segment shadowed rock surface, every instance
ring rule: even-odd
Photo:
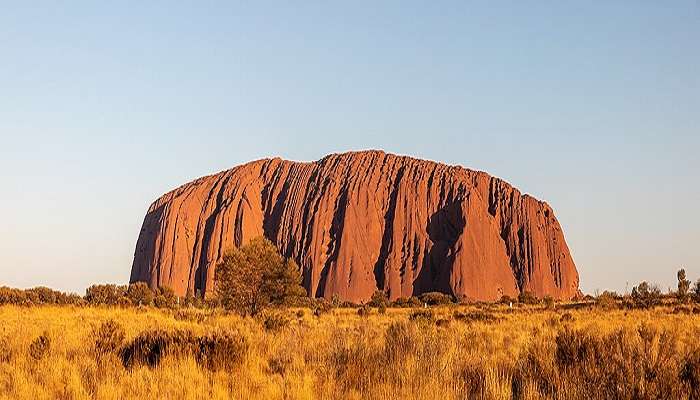
[[[364,151],[330,155],[316,162],[305,163],[274,159],[254,161],[214,175],[201,178],[171,191],[153,203],[147,213],[137,242],[130,281],[144,281],[153,287],[170,286],[179,295],[212,292],[215,265],[228,248],[245,244],[252,238],[263,235],[273,242],[284,256],[292,257],[302,269],[304,287],[310,295],[329,297],[337,293],[342,299],[358,302],[366,300],[378,289],[386,290],[391,300],[436,290],[475,300],[495,300],[504,295],[515,296],[526,289],[540,296],[550,295],[556,298],[571,298],[578,293],[579,278],[560,226],[548,204],[523,194],[504,181],[482,172],[376,151]]]

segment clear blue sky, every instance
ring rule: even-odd
[[[277,156],[297,160],[315,160],[330,152],[373,148],[485,170],[548,202],[554,207],[580,272],[582,290],[615,289],[646,279],[666,287],[674,286],[677,267],[685,266],[691,279],[700,278],[700,5],[697,1],[499,2],[293,2],[243,4],[199,2],[17,2],[2,2],[0,34],[0,285],[27,287],[42,285],[79,292],[93,282],[127,282],[136,240],[147,206],[162,193],[191,179],[258,158]]]

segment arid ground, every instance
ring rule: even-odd
[[[311,308],[292,308],[268,311],[256,318],[243,318],[217,310],[61,306],[0,306],[0,399],[127,399],[132,398],[205,399],[250,398],[273,399],[482,399],[697,398],[700,373],[700,309],[692,305],[662,305],[650,310],[614,308],[530,305],[515,305],[511,308],[507,305],[455,305],[430,308],[388,308],[384,314],[376,308],[336,308],[315,313]]]

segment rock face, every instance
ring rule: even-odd
[[[328,297],[337,294],[343,299],[359,302],[366,300],[378,289],[386,291],[391,299],[439,291],[474,300],[495,300],[504,295],[517,296],[522,290],[563,299],[574,297],[578,292],[579,277],[560,227],[550,206],[517,190],[504,181],[482,172],[376,151],[366,151],[330,155],[316,162],[304,163],[273,159],[254,161],[217,174],[198,179],[166,194],[151,205],[145,218],[136,247],[130,282],[144,281],[153,287],[170,286],[179,295],[212,293],[215,265],[227,249],[245,244],[252,238],[263,235],[272,241],[283,255],[294,258],[302,270],[304,287],[310,295]]]

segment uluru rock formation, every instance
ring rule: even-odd
[[[166,194],[152,204],[146,216],[137,242],[130,281],[144,281],[153,287],[169,286],[179,295],[212,293],[215,265],[228,248],[241,245],[260,235],[269,238],[284,256],[293,258],[302,270],[304,287],[310,295],[329,297],[336,294],[343,299],[359,302],[366,300],[377,290],[385,290],[392,299],[438,290],[472,300],[495,300],[504,295],[517,296],[522,290],[565,300],[578,294],[579,277],[560,226],[549,205],[519,191],[504,181],[482,172],[376,151],[365,151],[330,155],[318,161],[306,163],[274,159],[254,161],[217,174],[198,179]]]

